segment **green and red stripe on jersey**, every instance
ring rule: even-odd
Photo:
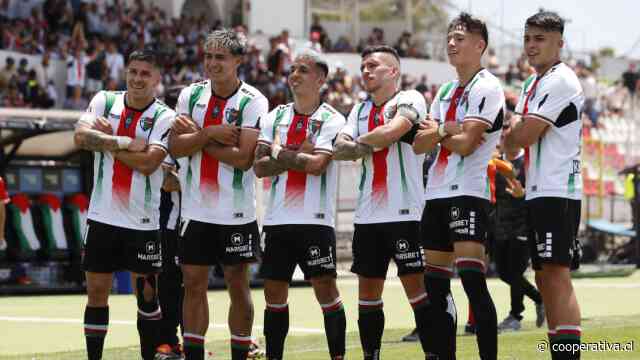
[[[442,180],[442,177],[446,168],[448,164],[449,157],[452,152],[444,146],[441,146],[435,165],[434,172],[435,170],[436,179]],[[445,122],[455,122],[458,103],[464,91],[465,87],[457,87],[452,96],[450,102],[445,118]]]
[[[218,176],[219,164],[218,160],[203,150],[202,154],[200,170],[200,188],[204,198],[208,201],[216,201],[217,194],[219,190]],[[209,100],[204,119],[203,128],[211,126],[221,125],[223,120],[224,112],[227,101],[212,95]]]
[[[304,198],[304,194],[306,187],[307,174],[304,172],[292,170],[288,170],[287,175],[287,180],[285,186],[285,203],[287,207],[302,205]],[[307,128],[310,115],[294,114],[288,130],[286,143],[287,147],[298,148],[305,141],[307,133]]]
[[[113,168],[112,184],[113,190],[113,199],[126,208],[129,208],[129,201],[134,170],[121,161],[116,159],[115,158]],[[125,136],[135,140],[137,125],[142,114],[142,112],[131,109],[125,106],[124,110],[122,111],[116,135],[119,136]]]
[[[379,206],[386,205],[388,197],[387,188],[387,177],[388,173],[387,164],[387,156],[389,152],[389,148],[385,148],[378,151],[373,152],[372,157],[373,168],[372,181],[372,200]],[[379,126],[384,125],[384,105],[380,107],[373,105],[370,111],[368,119],[368,131],[370,132]]]

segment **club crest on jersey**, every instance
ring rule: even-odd
[[[140,120],[140,126],[142,130],[146,132],[147,131],[152,127],[154,122],[153,118],[147,117],[146,117]]]
[[[124,126],[125,128],[129,128],[133,120],[133,113],[129,113],[131,114],[128,114],[125,120]]]
[[[239,112],[237,109],[229,108],[225,110],[225,118],[227,123],[230,124],[237,124],[237,122],[239,118]]]

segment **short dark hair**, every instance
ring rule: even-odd
[[[368,56],[374,53],[378,53],[378,52],[391,54],[394,58],[400,62],[400,57],[396,49],[390,46],[386,45],[371,45],[373,46],[368,46],[365,48],[361,54],[361,58],[363,59]]]
[[[133,61],[138,61],[147,62],[159,69],[161,65],[157,54],[154,50],[150,49],[143,49],[141,50],[137,50],[131,53],[128,58],[128,65]]]
[[[220,29],[212,32],[207,36],[204,46],[205,50],[216,47],[227,48],[232,55],[237,56],[245,55],[247,51],[247,39],[242,33],[229,29]]]
[[[480,35],[485,42],[485,51],[488,47],[489,43],[488,34],[488,30],[485,22],[465,12],[461,12],[458,16],[452,20],[449,24],[447,32],[453,31],[460,26],[464,27],[466,32],[475,34]]]
[[[535,27],[543,30],[549,32],[558,32],[563,35],[565,21],[557,13],[548,11],[542,10],[527,19],[525,24],[525,28],[530,27]]]
[[[319,68],[324,77],[327,77],[329,72],[329,67],[327,62],[321,54],[311,49],[303,49],[300,53],[296,54],[295,59],[299,58],[303,58],[311,60],[315,66]]]

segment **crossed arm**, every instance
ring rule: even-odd
[[[230,125],[216,125],[203,128],[199,128],[192,119],[185,115],[179,115],[173,125],[170,137],[170,150],[172,155],[177,158],[185,156],[189,156],[196,152],[201,150],[214,157],[220,161],[229,165],[246,171],[250,168],[253,162],[254,151],[258,135],[258,129],[241,128]]]
[[[323,152],[311,152],[313,151],[308,144],[304,144],[300,150],[294,150],[283,147],[275,154],[277,158],[273,156],[275,144],[270,146],[264,143],[259,143],[256,149],[254,168],[257,177],[275,176],[286,170],[293,170],[307,173],[315,176],[319,176],[323,174],[331,160],[331,154]]]
[[[121,161],[130,168],[139,172],[147,176],[152,174],[160,165],[168,152],[163,147],[152,144],[147,146],[145,141],[139,138],[133,139],[127,137],[113,136],[113,129],[106,119],[99,118],[91,124],[83,122],[79,123],[74,135],[74,140],[77,146],[83,149],[92,151],[101,152],[107,151],[112,152],[114,158]],[[128,145],[124,146],[125,141]]]
[[[544,135],[549,125],[547,122],[534,115],[526,115],[523,117],[517,117],[512,120],[512,125],[509,129],[505,131],[505,146],[508,150],[513,151],[517,150],[518,148],[532,146],[538,139]]]
[[[439,143],[450,151],[458,154],[462,156],[468,156],[474,152],[483,141],[483,135],[489,125],[481,121],[471,120],[465,121],[460,125],[453,122],[446,122],[443,124],[445,136],[442,136],[438,130],[439,125],[437,121],[428,120],[422,122],[413,144],[414,153],[419,154],[429,152]]]

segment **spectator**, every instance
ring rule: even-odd
[[[411,34],[405,30],[398,39],[394,47],[398,53],[401,57],[405,57],[410,56],[412,46],[411,41]]]
[[[50,52],[46,52],[42,55],[41,66],[36,68],[38,82],[41,88],[45,88],[48,86],[49,82],[54,80],[55,74],[55,69],[50,63]]]
[[[10,84],[11,80],[15,77],[17,70],[15,66],[15,60],[11,57],[7,57],[5,60],[5,66],[0,72],[0,93],[4,92]]]
[[[341,35],[338,40],[334,46],[333,49],[334,52],[352,52],[354,51],[353,47],[350,42],[349,39],[346,35]]]
[[[635,95],[636,88],[636,84],[639,78],[638,72],[636,70],[636,63],[630,63],[627,70],[622,75],[622,80],[624,85],[629,91],[632,97]]]
[[[418,82],[415,87],[415,90],[419,92],[424,95],[424,93],[428,91],[429,89],[428,85],[427,84],[427,76],[426,74],[422,74]]]
[[[82,87],[78,85],[78,86],[73,87],[71,97],[67,98],[65,102],[64,108],[74,110],[86,110],[88,103],[87,99],[83,97],[83,91]]]
[[[75,89],[79,87],[81,92],[84,91],[86,80],[86,66],[90,60],[84,51],[84,48],[80,46],[75,46],[73,49],[73,55],[68,55],[66,60],[67,68],[67,92],[66,96],[71,96],[75,91]]]
[[[117,51],[115,43],[113,39],[107,40],[107,51],[105,57],[107,67],[108,75],[108,79],[113,81],[117,84],[119,84],[123,78],[125,64],[123,55]]]
[[[100,39],[96,39],[94,43],[94,47],[90,49],[89,57],[90,61],[86,64],[86,91],[91,96],[104,88],[103,80],[106,75],[107,66],[106,61],[106,56],[103,43]]]
[[[23,96],[15,83],[11,83],[8,88],[7,93],[2,102],[2,106],[7,107],[25,107],[25,104]]]

